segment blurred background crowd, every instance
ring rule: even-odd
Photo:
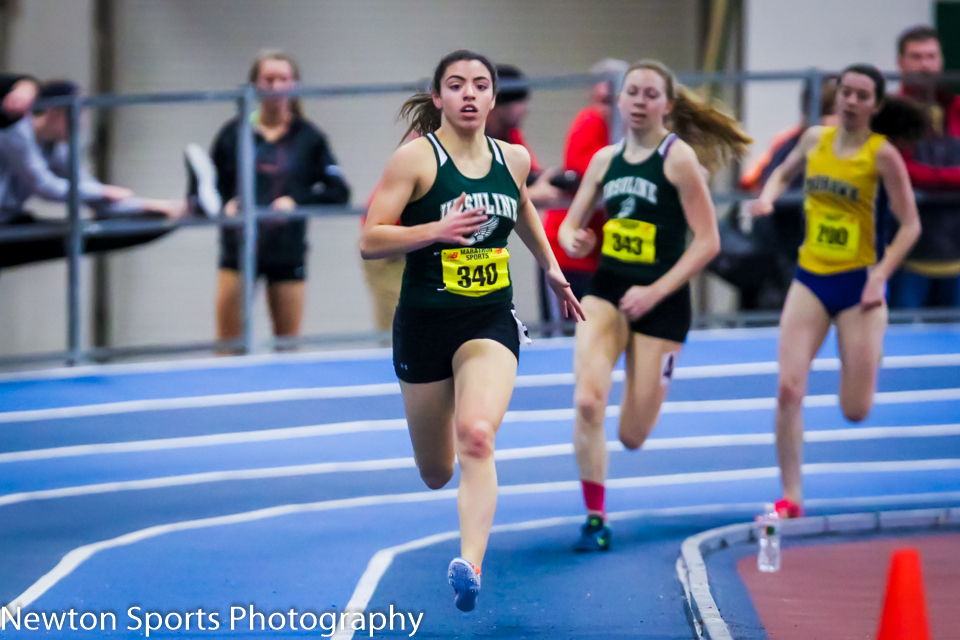
[[[752,311],[779,311],[792,276],[804,230],[800,198],[786,199],[769,218],[752,221],[739,214],[741,200],[756,194],[809,125],[834,119],[835,70],[854,62],[867,62],[903,76],[896,91],[923,108],[922,139],[900,147],[918,198],[924,234],[888,288],[891,309],[958,308],[960,297],[960,85],[949,72],[960,68],[960,26],[960,3],[925,0],[687,0],[480,2],[429,0],[335,2],[279,0],[0,0],[0,356],[62,350],[65,332],[65,261],[69,224],[63,205],[71,191],[70,140],[75,125],[83,147],[77,188],[87,219],[108,225],[147,219],[156,223],[85,239],[81,278],[84,338],[91,346],[119,347],[239,337],[242,326],[239,227],[197,223],[239,217],[243,212],[237,156],[242,124],[231,102],[151,104],[119,108],[89,108],[72,124],[66,103],[75,96],[233,89],[248,82],[264,93],[307,87],[419,82],[443,54],[461,47],[481,51],[498,63],[498,76],[507,82],[488,121],[487,135],[528,147],[534,160],[528,187],[567,278],[581,296],[598,257],[569,258],[556,243],[557,230],[593,152],[621,136],[614,113],[616,77],[641,56],[661,59],[679,72],[823,70],[816,80],[702,84],[701,93],[724,103],[756,140],[749,162],[711,178],[721,217],[722,253],[696,285],[695,305],[702,324]],[[403,132],[395,113],[408,94],[390,92],[320,99],[267,94],[252,113],[256,205],[267,215],[258,222],[257,277],[266,284],[254,310],[257,336],[361,336],[379,341],[391,324],[404,256],[362,263],[356,249],[362,215],[384,164]],[[532,260],[519,258],[513,267],[518,312],[544,336],[570,333]],[[571,74],[591,74],[591,80],[556,82]]]

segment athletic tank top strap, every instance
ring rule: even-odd
[[[426,134],[427,139],[432,143],[438,163],[438,167],[443,167],[449,159],[449,157],[445,150],[436,137],[433,132]]]
[[[501,149],[495,140],[491,137],[487,135],[487,139],[494,157],[495,162],[505,167],[506,165],[502,155]]]
[[[671,132],[665,137],[663,141],[659,146],[657,150],[661,157],[665,160],[670,149],[675,142],[679,139],[677,135]]]

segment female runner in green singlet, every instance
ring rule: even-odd
[[[676,362],[691,323],[690,281],[720,250],[716,215],[699,155],[712,170],[732,155],[742,155],[751,140],[740,131],[734,120],[690,96],[664,65],[654,61],[641,61],[629,66],[617,104],[629,129],[623,142],[600,149],[594,156],[559,232],[560,245],[573,257],[586,255],[598,240],[587,226],[598,196],[602,197],[609,219],[603,228],[601,261],[582,304],[588,320],[576,329],[574,367],[576,380],[574,442],[588,518],[574,549],[578,551],[608,551],[612,535],[605,521],[605,488],[608,454],[604,424],[614,365],[626,353],[626,376],[620,412],[619,439],[628,450],[639,449],[656,423]],[[687,230],[692,231],[692,242],[687,246]]]
[[[531,158],[523,147],[495,141],[484,135],[485,118],[495,102],[497,80],[493,65],[483,55],[461,50],[444,57],[434,73],[431,93],[410,98],[400,113],[413,116],[412,130],[423,136],[400,147],[389,162],[371,206],[361,239],[361,254],[368,259],[407,252],[401,296],[394,321],[394,366],[400,381],[415,458],[422,478],[431,489],[440,489],[453,477],[455,456],[461,468],[458,508],[461,533],[461,557],[452,560],[448,572],[458,609],[472,611],[480,588],[480,569],[493,520],[497,497],[494,440],[513,391],[522,329],[513,312],[507,238],[513,228],[544,270],[566,313],[583,318],[583,312],[563,276],[525,189]]]

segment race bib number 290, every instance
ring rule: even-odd
[[[827,211],[809,212],[807,244],[811,251],[820,257],[828,260],[841,261],[854,259],[858,252],[860,236],[860,228],[858,219],[854,214],[842,212]]]
[[[443,250],[441,254],[443,282],[447,291],[460,295],[478,297],[506,287],[510,284],[508,267],[509,253],[505,248],[484,249],[483,248],[463,248]]]

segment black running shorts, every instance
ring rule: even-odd
[[[393,353],[395,372],[400,380],[410,383],[429,383],[453,377],[452,359],[457,349],[466,342],[477,339],[490,339],[505,345],[519,360],[520,333],[522,326],[516,318],[511,305],[474,306],[461,308],[428,308],[406,307],[402,305],[396,308],[393,327]]]
[[[689,285],[686,284],[663,300],[655,307],[638,319],[630,321],[630,328],[632,332],[652,337],[681,343],[685,342],[692,320],[691,295]],[[628,289],[638,283],[612,272],[600,269],[594,274],[588,294],[608,301],[618,309],[620,301]]]

